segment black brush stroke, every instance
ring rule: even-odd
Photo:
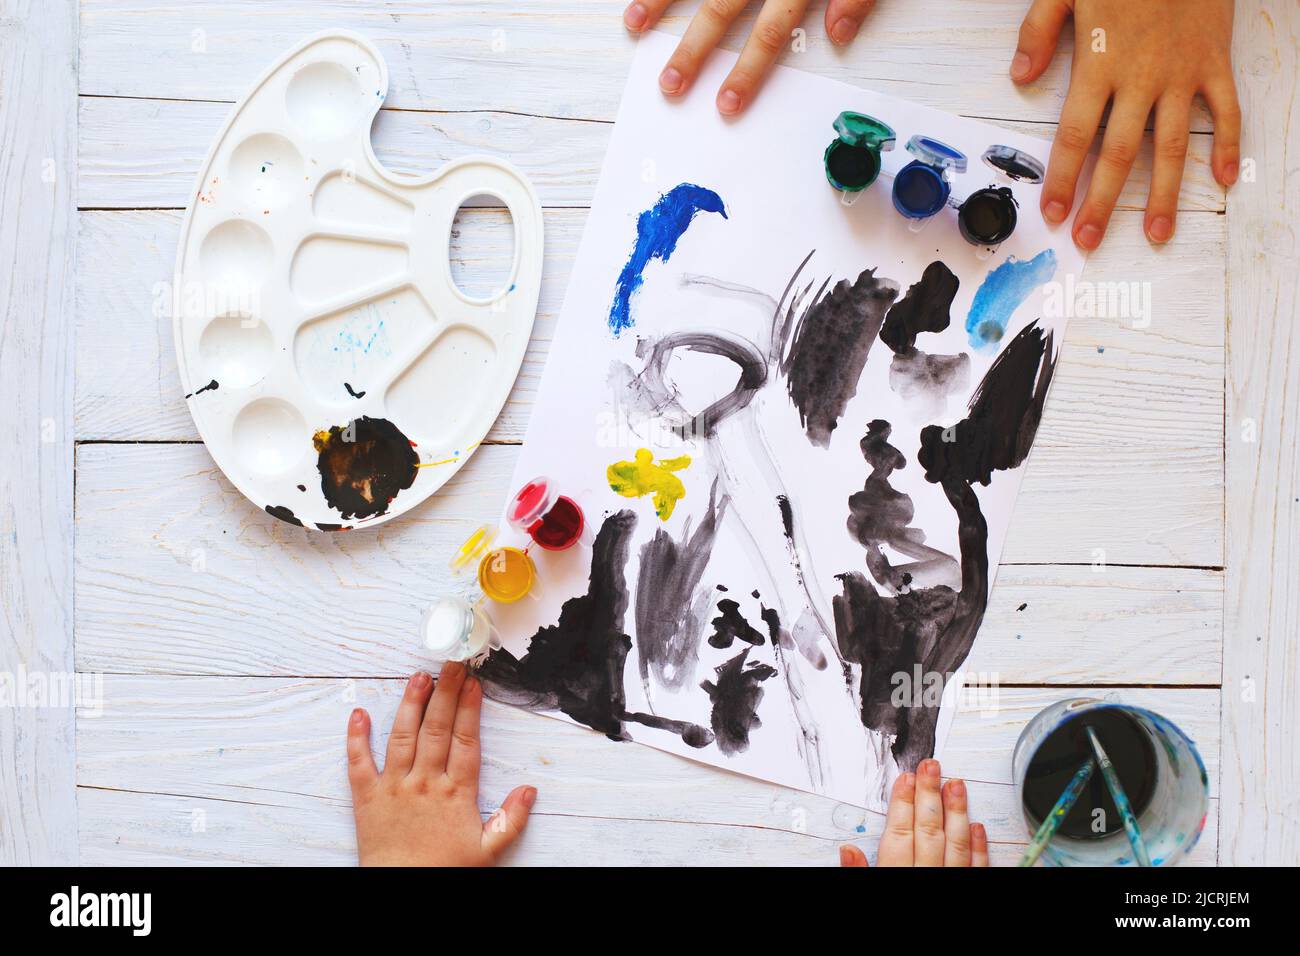
[[[892,751],[900,768],[910,771],[933,752],[940,706],[925,695],[924,688],[910,687],[900,703],[893,701],[895,675],[937,675],[945,682],[966,659],[986,610],[988,598],[988,528],[972,484],[988,484],[993,471],[1016,468],[1024,462],[1037,430],[1054,369],[1053,336],[1032,323],[1019,333],[996,359],[971,399],[967,417],[949,429],[929,425],[921,431],[918,458],[928,480],[940,485],[957,518],[961,576],[960,591],[941,585],[883,597],[861,573],[841,574],[842,594],[833,599],[837,639],[844,657],[862,666],[859,688],[863,723],[871,729],[895,735]]]
[[[726,510],[727,498],[718,499],[716,479],[711,488],[708,508],[698,527],[692,532],[688,521],[680,542],[662,528],[657,529],[652,539],[641,547],[635,616],[639,667],[643,684],[649,680],[651,672],[664,687],[676,690],[694,677],[709,591],[698,593],[701,579],[711,556],[719,522]]]
[[[751,732],[762,725],[756,710],[765,695],[760,683],[778,674],[776,669],[767,664],[746,661],[751,648],[746,647],[735,657],[715,669],[716,681],[703,681],[700,686],[706,691],[712,703],[710,723],[720,751],[728,756],[743,752],[749,748]]]
[[[629,597],[625,574],[631,538],[637,522],[636,513],[624,509],[606,518],[594,542],[588,591],[563,603],[557,624],[538,629],[521,659],[504,649],[494,650],[479,670],[486,690],[495,699],[537,710],[558,710],[572,719],[617,740],[628,739],[623,722],[630,721],[679,734],[688,745],[701,748],[713,740],[712,732],[696,724],[627,711],[623,680],[624,669],[633,641],[624,629]]]
[[[825,284],[800,318],[781,369],[786,376],[789,397],[797,409],[808,439],[815,445],[828,448],[832,434],[848,403],[856,393],[858,382],[888,309],[898,295],[899,287],[892,279],[876,278],[874,269],[866,269],[853,284],[843,279],[827,293]]]

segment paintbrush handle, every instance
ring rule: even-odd
[[[1051,809],[1035,834],[1019,864],[1022,868],[1032,866],[1043,852],[1081,795],[1091,776],[1096,765],[1095,758],[1089,757],[1076,773]]]
[[[1104,780],[1121,818],[1125,832],[1139,866],[1150,867],[1152,864],[1138,825],[1136,817],[1126,793],[1112,764],[1093,728],[1089,726],[1086,730],[1088,735]]]

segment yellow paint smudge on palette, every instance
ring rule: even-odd
[[[685,486],[674,472],[683,470],[691,464],[691,457],[686,455],[655,461],[650,449],[637,449],[633,461],[620,461],[607,466],[607,480],[611,489],[624,497],[637,498],[652,494],[656,513],[662,521],[667,521],[677,504],[686,494]]]

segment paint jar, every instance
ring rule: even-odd
[[[896,210],[911,221],[914,231],[944,208],[950,196],[952,175],[964,172],[967,167],[967,157],[958,150],[931,137],[915,135],[909,139],[906,148],[915,158],[900,170],[894,178],[892,197]]]
[[[478,584],[485,596],[499,603],[512,603],[534,592],[537,577],[534,563],[524,549],[508,546],[493,547],[497,530],[487,524],[477,528],[452,557],[450,565],[454,573],[463,573],[472,568],[476,569]]]
[[[842,193],[842,203],[850,206],[863,191],[877,179],[881,170],[881,152],[893,150],[896,138],[894,130],[884,123],[867,115],[849,111],[840,113],[832,125],[839,137],[828,145],[824,153],[824,165],[827,178],[831,185]]]
[[[1204,826],[1209,794],[1205,766],[1193,742],[1168,719],[1145,709],[1121,703],[1114,694],[1104,699],[1076,698],[1060,701],[1036,715],[1020,734],[1013,756],[1013,779],[1031,837],[1078,768],[1093,755],[1086,728],[1091,727],[1106,750],[1137,817],[1137,823],[1153,865],[1173,865],[1190,854]],[[1094,773],[1083,793],[1040,858],[1049,866],[1137,866],[1133,851],[1101,773]]]
[[[423,645],[438,662],[471,660],[500,645],[499,637],[484,609],[479,605],[457,595],[445,595],[437,600],[426,612],[420,625]]]
[[[537,477],[525,484],[512,500],[507,509],[507,521],[515,529],[530,536],[541,548],[552,551],[566,550],[587,537],[587,527],[582,510],[571,498],[558,494],[553,483],[545,477]]]
[[[1011,189],[1006,185],[994,184],[974,192],[958,208],[958,224],[962,235],[969,243],[987,248],[986,257],[1002,242],[1011,236],[1017,225],[1017,204]],[[1041,184],[1045,171],[1042,163],[1034,157],[1013,147],[993,145],[982,156],[984,163],[996,171],[1003,183],[1018,182]]]

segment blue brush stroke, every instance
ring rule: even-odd
[[[1001,340],[1013,314],[1031,293],[1053,277],[1058,263],[1053,249],[1046,249],[1030,260],[1018,260],[1012,257],[989,273],[975,294],[965,325],[971,346],[976,349],[991,350]]]
[[[637,221],[637,240],[629,259],[618,277],[614,299],[609,313],[608,324],[615,337],[632,325],[631,296],[643,283],[643,270],[653,258],[668,261],[681,237],[699,212],[718,213],[727,218],[724,202],[714,191],[684,182],[661,196],[654,206],[640,214]]]

